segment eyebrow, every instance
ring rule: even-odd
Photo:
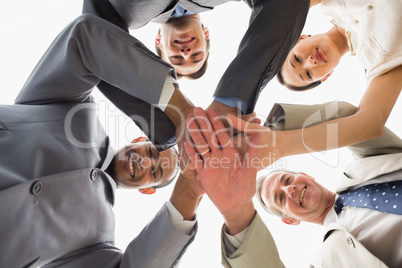
[[[295,65],[292,63],[291,58],[289,61],[291,66],[294,68],[295,68]],[[305,81],[301,74],[299,74],[299,76],[304,83]]]
[[[158,181],[161,181],[163,179],[164,173],[163,169],[160,165],[159,167],[160,173],[161,175]]]
[[[282,175],[280,179],[280,183],[281,185],[283,181],[286,174],[285,173],[283,174]],[[274,195],[274,201],[273,199],[275,205],[276,203],[277,205],[276,199],[277,201],[277,192],[275,192]]]
[[[181,66],[185,64],[182,62],[181,62],[177,64],[173,64],[172,62],[172,65],[177,66]],[[192,61],[192,63],[198,63],[202,61],[203,59],[199,60]]]

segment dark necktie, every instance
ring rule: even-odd
[[[383,183],[373,184],[363,186],[354,190],[343,193],[339,196],[335,203],[335,211],[339,214],[343,206],[357,207],[362,208],[367,208],[375,210],[382,212],[402,215],[402,180],[396,181]]]

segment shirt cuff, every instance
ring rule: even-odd
[[[161,93],[157,106],[163,111],[165,111],[167,105],[170,101],[175,89],[174,84],[177,84],[177,82],[171,75],[167,74],[165,82],[163,87]]]
[[[247,113],[249,106],[247,103],[240,99],[235,97],[215,97],[214,100],[221,103],[231,107],[236,107],[241,110],[244,114]]]
[[[194,217],[194,220],[190,221],[185,221],[183,217],[177,209],[172,205],[170,201],[167,201],[167,208],[169,217],[172,223],[175,227],[175,228],[183,233],[187,234],[191,233],[196,222],[196,217]]]
[[[241,247],[241,246],[245,239],[249,228],[248,227],[239,233],[233,236],[229,234],[224,231],[224,235],[235,249],[236,250]],[[235,252],[228,252],[230,255],[234,253]]]

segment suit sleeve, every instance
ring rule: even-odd
[[[175,228],[171,222],[168,214],[168,210],[165,204],[154,218],[128,246],[124,252],[114,246],[114,243],[110,242],[101,243],[73,252],[54,261],[44,266],[44,268],[57,267],[94,267],[117,268],[135,268],[139,267],[156,268],[164,268],[177,267],[182,256],[195,237],[198,228],[197,223],[189,235],[183,233]]]
[[[276,267],[284,267],[279,255],[275,242],[267,227],[257,213],[253,221],[250,226],[245,239],[242,245],[235,253],[230,256],[227,253],[226,248],[231,247],[222,230],[221,234],[222,254],[222,265],[226,268],[232,268],[251,267],[255,268]]]
[[[98,17],[88,14],[83,14],[64,29],[54,41],[45,53],[31,74],[16,100],[16,104],[44,104],[58,102],[83,102],[92,100],[90,95],[93,87],[98,86],[102,93],[108,98],[121,110],[131,118],[135,116],[135,121],[149,137],[151,141],[165,149],[165,144],[174,134],[175,130],[172,123],[161,110],[152,108],[152,104],[157,104],[167,75],[172,70],[171,66],[161,60],[133,36],[116,26]]]
[[[104,20],[89,14],[83,14],[66,27],[53,42],[31,74],[16,100],[20,104],[39,104],[66,101],[82,102],[88,98],[93,87],[103,80],[128,94],[151,104],[158,103],[160,95],[166,76],[171,70],[171,66],[161,60],[145,47],[141,42],[118,27]]]
[[[248,29],[241,41],[236,57],[230,64],[220,81],[214,94],[215,97],[235,97],[240,99],[249,105],[248,113],[253,111],[259,95],[262,90],[267,84],[279,71],[290,50],[297,41],[304,26],[305,21],[309,8],[309,1],[291,0],[287,1],[275,0],[244,0],[252,8],[252,12]]]
[[[335,119],[353,115],[357,109],[357,107],[349,103],[336,101],[326,103],[310,105],[294,104],[285,104],[283,103],[274,105],[264,125],[276,128],[278,130],[286,130],[301,129]],[[390,154],[402,152],[402,140],[389,129],[386,126],[382,135],[378,137],[356,144],[347,147],[359,158],[362,158],[377,155]]]

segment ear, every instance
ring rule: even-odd
[[[156,191],[156,189],[152,187],[148,188],[146,188],[138,189],[138,190],[140,193],[150,195],[155,193]]]
[[[204,27],[203,29],[206,39],[209,39],[209,31],[208,27]]]
[[[315,180],[315,178],[303,172],[299,172],[299,173],[312,179],[313,180]]]
[[[148,138],[146,137],[137,137],[139,138],[135,138],[131,143],[135,143],[144,142],[148,141]]]
[[[311,36],[312,35],[301,35],[298,40],[297,42],[298,42]]]
[[[156,33],[155,40],[155,45],[159,47],[161,39],[161,35],[158,33],[157,35]]]
[[[333,72],[333,69],[331,72],[326,75],[326,76],[321,79],[321,83],[322,82],[326,81],[332,74]]]
[[[292,225],[299,225],[300,223],[300,221],[290,217],[285,217],[281,219],[283,223],[284,222],[285,224]]]

